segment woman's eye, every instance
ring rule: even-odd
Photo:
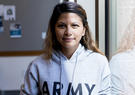
[[[73,24],[71,25],[75,28],[79,27],[79,25],[77,24]]]
[[[63,28],[67,27],[63,24],[61,24],[56,26],[59,28]]]

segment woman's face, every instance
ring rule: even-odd
[[[57,22],[56,23],[55,27],[56,37],[59,43],[61,44],[63,50],[64,49],[76,49],[78,46],[83,35],[84,37],[85,33],[85,29],[84,27],[81,19],[77,14],[73,13],[64,13],[61,15],[60,16]]]

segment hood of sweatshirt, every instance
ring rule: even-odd
[[[85,49],[84,46],[82,46],[80,43],[78,47],[69,60],[60,50],[58,53],[57,51],[53,51],[53,54],[52,54],[52,60],[54,60],[56,63],[59,63],[60,62],[60,63],[64,61],[69,61],[73,63],[75,62],[76,63],[75,61],[77,61],[81,57],[81,59],[83,59],[84,60],[84,58],[86,58],[86,56],[87,56],[93,52],[91,50],[89,50],[90,52],[86,52],[86,50]],[[61,61],[61,62],[60,61]]]

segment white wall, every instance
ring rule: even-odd
[[[30,56],[32,57],[28,56],[20,57],[22,56],[18,57],[0,57],[0,90],[15,90],[19,89],[21,84],[23,83],[24,75],[25,72],[29,63],[34,59],[35,59],[36,56]]]
[[[99,47],[102,52],[105,52],[105,0],[99,0]]]
[[[88,19],[88,21],[92,34],[94,40],[95,38],[95,0],[77,0],[77,4],[78,2],[86,11]]]
[[[117,0],[110,0],[110,11],[109,9],[110,13],[110,28],[109,26],[110,30],[110,36],[109,34],[110,38],[109,40],[111,41],[109,41],[110,45],[109,43],[110,51],[109,49],[110,56],[109,54],[110,59],[111,57],[115,52],[117,48]]]

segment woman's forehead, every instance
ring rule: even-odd
[[[67,12],[69,13],[62,13],[59,18],[58,21],[61,20],[65,20],[72,19],[73,21],[77,20],[78,21],[82,21],[81,17],[77,14],[75,13]]]

